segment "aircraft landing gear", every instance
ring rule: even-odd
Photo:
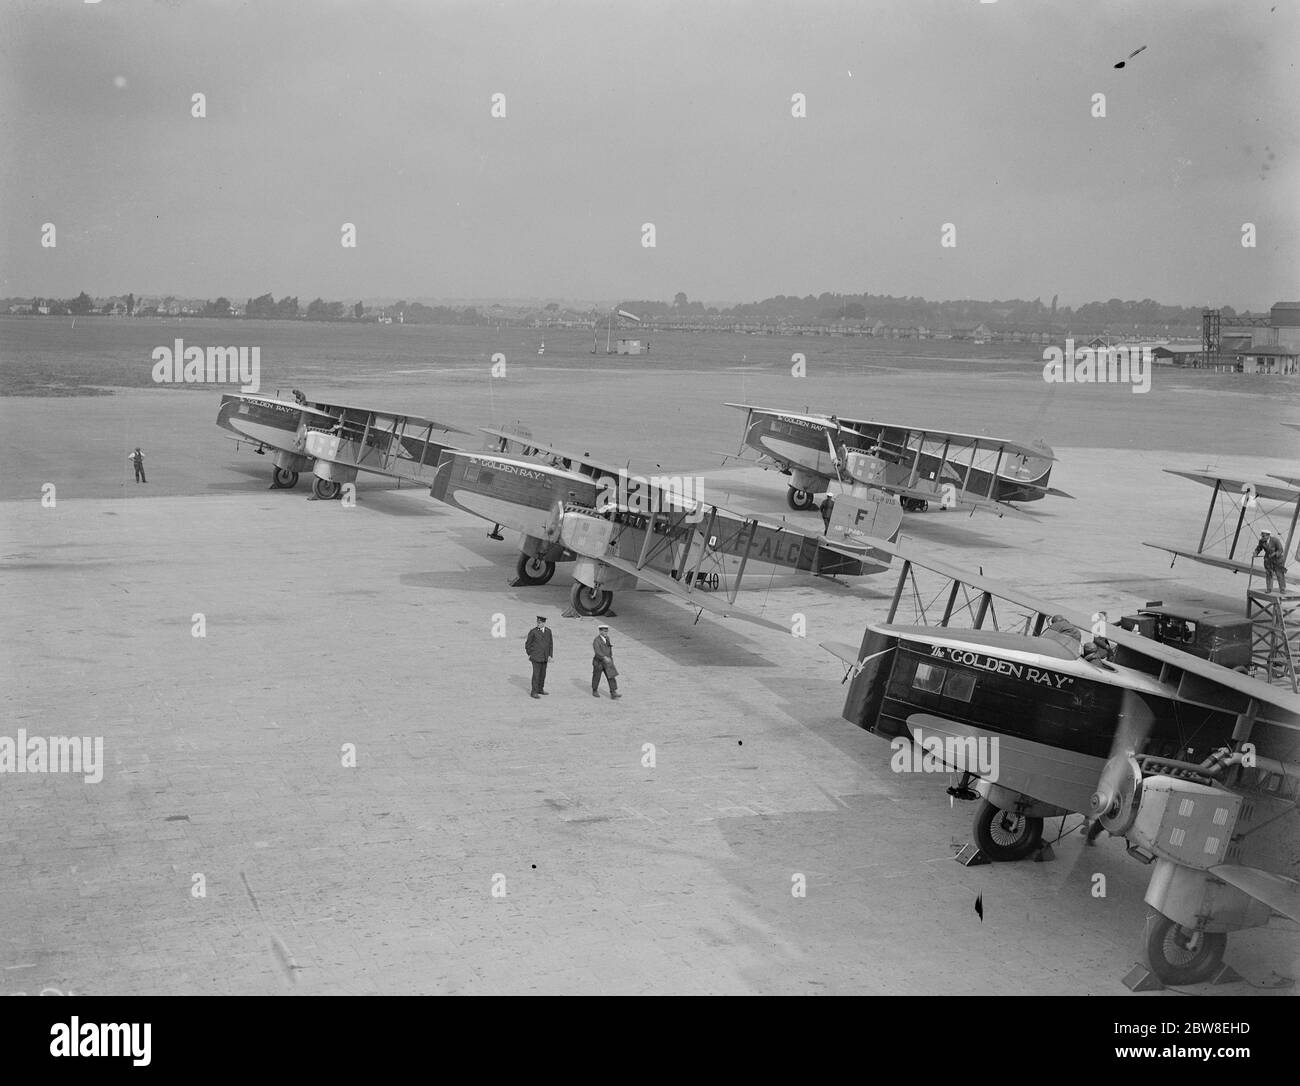
[[[290,469],[276,468],[273,471],[273,476],[271,489],[291,489],[296,486],[299,478],[299,473]]]
[[[601,616],[608,613],[612,604],[613,594],[612,590],[601,590],[589,588],[579,582],[575,582],[571,591],[571,605],[574,611],[585,617]]]
[[[1221,965],[1227,942],[1227,933],[1192,932],[1161,914],[1151,926],[1147,941],[1147,954],[1149,963],[1156,976],[1166,985],[1184,985],[1208,981]]]
[[[1043,818],[1020,815],[1013,811],[999,809],[986,799],[981,804],[975,818],[974,833],[979,849],[991,860],[997,862],[1009,862],[1027,858],[1041,842],[1043,830]]]
[[[908,498],[904,497],[901,501],[902,508],[908,512],[924,512],[928,510],[929,504],[927,500],[923,499]]]
[[[791,508],[797,511],[804,511],[812,507],[815,503],[815,495],[811,492],[798,489],[794,487],[788,487],[787,501]]]
[[[342,487],[339,482],[332,480],[327,480],[316,477],[313,483],[313,495],[319,500],[333,500],[340,496]]]
[[[516,565],[517,585],[544,585],[551,580],[555,571],[555,563],[546,561],[536,556],[521,555]]]

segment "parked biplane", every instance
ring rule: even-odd
[[[1284,541],[1284,553],[1290,556],[1300,510],[1300,480],[1283,475],[1269,475],[1285,485],[1219,475],[1212,472],[1165,469],[1166,473],[1188,479],[1212,489],[1201,535],[1195,549],[1172,543],[1144,542],[1145,546],[1172,554],[1171,565],[1179,556],[1240,574],[1258,572],[1259,567],[1250,558],[1262,529],[1268,529]],[[1219,515],[1215,521],[1216,507]]]
[[[355,481],[359,471],[426,486],[431,484],[442,454],[454,446],[433,439],[454,433],[467,434],[465,430],[427,418],[343,407],[336,423],[328,430],[308,427],[305,450],[313,459],[313,493],[320,499],[338,498],[344,484]]]
[[[885,622],[869,623],[859,646],[827,643],[823,646],[849,666],[844,718],[876,735],[918,742],[939,767],[963,774],[950,796],[981,801],[975,821],[975,840],[988,859],[1023,859],[1039,848],[1045,818],[1088,812],[1112,834],[1126,838],[1130,855],[1154,865],[1145,900],[1160,914],[1147,932],[1147,952],[1153,972],[1167,984],[1195,983],[1217,975],[1229,932],[1264,925],[1273,911],[1300,921],[1300,851],[1300,696],[1154,640],[1067,611],[1002,584],[880,544],[902,560],[899,582]],[[993,775],[975,752],[990,741],[998,752]],[[904,597],[915,607],[917,624],[895,624]],[[940,588],[918,586],[917,569],[939,576]],[[1091,636],[1093,651],[1084,659],[1082,643]]]
[[[828,491],[834,481],[844,482],[850,451],[863,454],[858,463],[872,474],[872,485],[897,495],[905,511],[925,511],[933,501],[945,508],[993,511],[1001,516],[1012,509],[1007,503],[1033,501],[1049,495],[1070,497],[1062,491],[1047,487],[1055,454],[1042,440],[1027,445],[1005,439],[870,421],[728,403],[746,414],[741,450],[733,457],[793,477],[786,496],[791,509],[806,510],[816,504],[816,495]],[[756,462],[742,456],[746,446],[759,454]]]
[[[859,541],[863,538],[895,538],[902,519],[896,498],[878,491],[847,496],[838,504],[825,536],[797,530],[788,525],[734,512],[707,501],[681,476],[638,477],[587,456],[564,451],[513,432],[484,429],[497,443],[493,452],[446,452],[429,491],[432,497],[473,514],[499,528],[504,526],[521,534],[521,552],[516,568],[517,584],[540,585],[551,581],[557,562],[575,561],[570,604],[579,615],[607,614],[615,591],[641,582],[686,600],[700,610],[785,630],[789,627],[743,611],[735,603],[747,567],[762,565],[826,576],[871,574],[889,566],[889,557]]]
[[[427,484],[442,452],[450,446],[433,440],[434,434],[466,433],[445,424],[412,416],[391,414],[347,405],[310,402],[295,389],[293,401],[248,395],[223,394],[216,425],[233,433],[236,443],[248,442],[259,456],[270,450],[273,460],[272,489],[293,489],[303,471],[314,471],[313,492],[319,498],[338,497],[343,483],[354,480],[359,470]]]

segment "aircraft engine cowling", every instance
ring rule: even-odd
[[[581,511],[566,511],[560,516],[559,537],[562,546],[578,556],[573,573],[574,580],[593,589],[599,588],[611,591],[636,586],[636,577],[615,569],[601,562],[600,558],[608,553],[616,526],[612,521]]]
[[[579,511],[568,511],[561,514],[559,521],[559,539],[566,548],[581,556],[598,557],[607,553],[616,526],[613,521]]]
[[[867,486],[883,486],[886,482],[886,461],[860,449],[847,452],[844,462],[844,473],[856,484]]]
[[[1155,775],[1142,780],[1131,828],[1126,835],[1131,843],[1160,859],[1168,860],[1180,866],[1205,871],[1224,861],[1241,809],[1242,797],[1218,788],[1164,775]]]

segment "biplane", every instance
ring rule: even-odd
[[[1144,542],[1145,546],[1172,554],[1171,564],[1181,557],[1234,572],[1250,574],[1258,569],[1250,557],[1261,530],[1268,529],[1284,540],[1284,553],[1290,555],[1300,509],[1300,479],[1279,475],[1268,476],[1282,484],[1234,478],[1207,471],[1164,469],[1166,473],[1187,479],[1212,489],[1201,534],[1195,549],[1171,543]]]
[[[293,401],[247,395],[223,394],[216,425],[231,432],[236,443],[249,442],[259,456],[271,452],[274,463],[271,489],[290,489],[297,485],[301,472],[314,471],[313,492],[320,499],[340,496],[342,484],[355,479],[358,469],[426,484],[447,445],[433,440],[433,435],[462,431],[442,423],[413,416],[390,414],[353,406],[311,402],[295,389]]]
[[[454,433],[467,434],[465,430],[431,419],[341,406],[338,418],[329,429],[308,426],[305,451],[313,458],[313,493],[317,498],[330,499],[340,496],[343,485],[354,482],[359,471],[428,487],[431,483],[442,454],[454,446],[433,439]]]
[[[975,820],[975,842],[991,861],[1024,859],[1040,848],[1045,819],[1084,812],[1127,841],[1129,854],[1154,867],[1144,899],[1158,913],[1145,941],[1152,970],[1166,984],[1197,983],[1219,975],[1228,932],[1265,925],[1273,912],[1300,921],[1300,851],[1300,696],[1093,617],[1073,614],[1005,585],[879,543],[903,562],[886,621],[868,623],[860,645],[823,644],[848,666],[844,718],[892,741],[922,746],[937,768],[962,774],[950,797],[981,801]],[[905,599],[916,623],[897,623]],[[980,744],[993,743],[994,759],[976,757]],[[940,583],[919,584],[917,570]]]
[[[758,565],[825,576],[860,576],[886,569],[891,559],[859,540],[896,537],[902,516],[896,497],[879,492],[849,495],[837,505],[825,536],[797,530],[786,524],[737,513],[703,500],[702,494],[682,476],[631,477],[626,470],[604,465],[585,454],[569,453],[513,432],[484,429],[496,442],[496,449],[482,452],[448,451],[436,471],[430,496],[494,524],[493,539],[503,526],[521,534],[516,584],[539,585],[550,582],[558,562],[574,561],[571,607],[584,617],[609,613],[615,591],[642,583],[683,599],[699,610],[788,631],[788,625],[772,622],[737,607],[736,598],[747,571]]]
[[[724,454],[793,477],[786,497],[791,509],[806,510],[816,503],[816,494],[827,492],[834,481],[844,482],[850,451],[861,453],[858,464],[869,469],[874,485],[898,496],[905,511],[925,511],[933,501],[945,508],[991,511],[1003,515],[1014,508],[1007,503],[1039,500],[1048,495],[1071,496],[1048,486],[1055,453],[1042,441],[1026,444],[999,438],[759,407],[752,404],[726,404],[747,412],[740,454]],[[757,462],[742,456],[746,447],[758,453]]]

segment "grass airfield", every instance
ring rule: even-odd
[[[570,582],[563,565],[548,587],[510,588],[515,546],[485,539],[488,526],[411,489],[360,479],[355,509],[268,488],[270,464],[225,440],[215,426],[218,390],[144,389],[91,398],[0,399],[10,471],[0,483],[0,575],[5,631],[0,669],[10,734],[104,736],[104,781],[52,774],[4,777],[0,963],[7,990],[91,993],[815,993],[1124,994],[1121,978],[1141,956],[1147,871],[1112,840],[1086,850],[1077,832],[1056,843],[1056,861],[961,868],[951,857],[968,838],[974,805],[949,806],[946,777],[892,774],[887,743],[841,720],[842,670],[817,642],[851,640],[887,608],[896,574],[843,582],[747,576],[746,606],[771,618],[807,615],[804,639],[707,617],[655,592],[619,593],[611,620],[623,700],[590,698],[590,645],[596,619],[562,619]],[[311,398],[401,407],[466,426],[524,420],[538,437],[599,455],[705,470],[707,500],[813,527],[818,518],[785,507],[785,478],[746,467],[708,468],[738,446],[741,414],[719,406],[724,399],[826,409],[1050,440],[1061,459],[1051,481],[1076,497],[1031,505],[1031,521],[936,512],[905,517],[902,539],[942,559],[1076,608],[1121,613],[1146,600],[1184,595],[1241,602],[1244,580],[1142,548],[1142,539],[1196,541],[1210,491],[1160,472],[1207,465],[1256,477],[1296,469],[1280,419],[1300,416],[1290,387],[1271,394],[1172,374],[1144,397],[1115,386],[1049,390],[1034,366],[971,367],[954,375],[846,371],[798,388],[783,374],[679,370],[666,373],[612,367],[539,369],[491,386],[477,369],[303,388]],[[1246,979],[1215,992],[1250,995],[1271,971],[1299,975],[1300,937],[1291,923],[1232,935],[1226,958]],[[536,613],[549,615],[557,643],[545,700],[530,700],[522,639]],[[150,483],[133,484],[126,455],[144,446]],[[38,501],[47,482],[57,486],[54,509]],[[1106,897],[1093,897],[1094,874],[1106,875]],[[1260,437],[1239,441],[1245,415]]]

